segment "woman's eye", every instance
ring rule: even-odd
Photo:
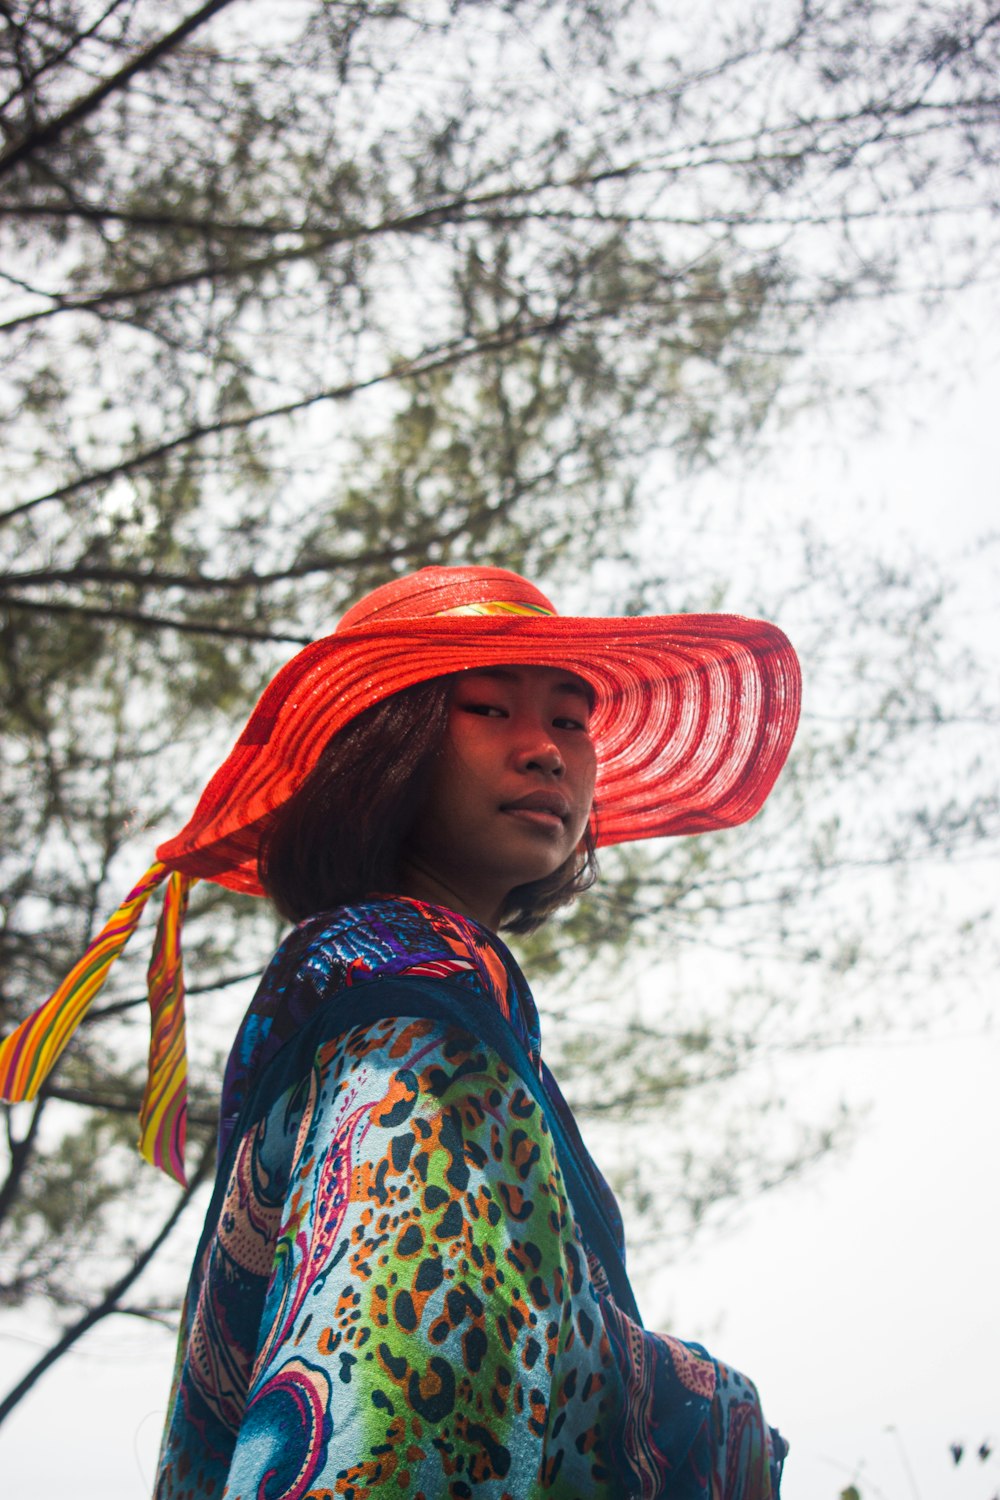
[[[553,721],[553,725],[556,729],[565,730],[578,730],[586,732],[588,729],[588,724],[582,721],[569,717],[561,716]]]
[[[470,702],[460,705],[462,711],[490,717],[506,717],[506,710],[494,704]]]

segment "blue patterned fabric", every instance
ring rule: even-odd
[[[537,1010],[513,958],[490,932],[441,908],[389,898],[313,918],[295,931],[275,956],[239,1034],[227,1067],[220,1130],[222,1168],[188,1290],[156,1490],[157,1500],[332,1500],[411,1496],[437,1500],[671,1496],[675,1500],[769,1500],[776,1492],[782,1440],[767,1430],[753,1386],[694,1345],[648,1331],[616,1301],[593,1225],[607,1225],[612,1280],[623,1252],[620,1215],[541,1059]],[[445,996],[445,1012],[380,1014],[373,1002],[386,975]],[[598,1213],[581,1213],[566,1188],[581,1173]]]

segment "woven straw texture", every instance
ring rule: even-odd
[[[274,811],[294,792],[315,764],[327,740],[365,708],[417,682],[483,666],[546,666],[577,673],[594,687],[597,702],[591,724],[599,766],[596,793],[598,844],[606,845],[655,836],[699,833],[743,823],[761,808],[786,758],[800,713],[800,676],[797,657],[783,632],[766,622],[722,614],[626,618],[559,617],[538,589],[505,570],[429,568],[376,590],[346,615],[335,633],[308,646],[280,671],[266,690],[232,752],[209,783],[188,825],[156,852],[171,867],[253,894],[261,894],[256,866],[260,837]]]

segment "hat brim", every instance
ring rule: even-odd
[[[801,680],[796,654],[783,632],[771,623],[725,614],[621,618],[536,616],[397,618],[337,632],[307,647],[281,669],[264,693],[233,750],[208,784],[188,825],[156,852],[171,867],[253,895],[263,894],[256,869],[261,834],[315,765],[327,741],[367,707],[421,681],[487,666],[543,666],[573,672],[593,685],[596,701],[590,727],[599,760],[596,790],[598,844],[609,845],[649,837],[698,833],[740,825],[759,811],[787,758],[799,716]]]

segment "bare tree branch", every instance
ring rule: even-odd
[[[125,210],[106,204],[49,202],[39,203],[10,201],[0,205],[0,219],[29,220],[53,219],[66,221],[79,220],[96,223],[118,223],[136,229],[162,229],[173,232],[178,230],[229,237],[270,237],[278,235],[321,235],[324,227],[303,222],[218,220],[164,211]]]
[[[209,0],[168,33],[131,60],[121,69],[59,115],[40,125],[0,155],[0,176],[7,174],[21,162],[51,144],[70,127],[79,123],[98,108],[106,99],[127,86],[134,77],[147,70],[210,19],[231,4],[233,0]]]
[[[182,1191],[157,1233],[134,1259],[131,1265],[76,1322],[69,1326],[0,1403],[0,1425],[8,1417],[46,1371],[100,1321],[117,1312],[120,1300],[133,1285],[167,1240],[197,1191],[208,1175],[214,1161],[215,1149],[214,1140],[204,1146],[188,1185]]]
[[[613,306],[574,313],[560,313],[547,318],[504,325],[480,338],[467,338],[444,346],[444,352],[430,352],[409,360],[403,360],[368,378],[336,386],[266,409],[193,426],[104,469],[93,472],[0,513],[0,525],[47,503],[67,499],[85,490],[141,470],[173,452],[224,432],[244,430],[257,424],[300,412],[325,401],[340,401],[383,384],[428,375],[525,342],[554,335],[572,325],[620,314],[624,303],[619,302]]]
[[[49,1097],[89,1108],[108,1112],[113,1114],[138,1115],[142,1101],[141,1090],[131,1097],[100,1094],[96,1091],[56,1085],[47,1090]],[[187,1112],[187,1122],[213,1131],[218,1123],[218,1110],[199,1111],[193,1096],[189,1094],[189,1106]]]
[[[162,590],[182,589],[187,593],[238,593],[322,574],[380,566],[422,555],[426,544],[420,537],[384,547],[360,550],[350,554],[321,553],[309,555],[284,568],[268,571],[250,570],[229,575],[210,575],[198,572],[180,573],[106,565],[79,564],[63,569],[46,569],[0,574],[0,604],[5,594],[26,587],[84,586],[94,584]],[[523,497],[553,478],[565,453],[559,453],[542,471],[512,482],[507,495],[490,506],[493,515],[509,507],[514,499]],[[461,534],[466,524],[464,515],[450,526],[438,529],[437,536],[445,542]],[[488,504],[488,494],[479,491],[468,503]]]
[[[4,113],[18,97],[30,91],[42,76],[70,58],[75,51],[87,40],[97,35],[102,25],[123,4],[125,0],[111,0],[105,10],[97,16],[91,24],[78,32],[69,32],[66,45],[49,53],[29,77],[22,77],[19,87],[11,91],[0,104],[0,116]]]
[[[185,986],[185,993],[189,996],[208,994],[259,978],[261,971],[258,967],[252,970],[225,976],[210,983]],[[142,994],[108,1004],[99,1008],[92,1008],[84,1019],[84,1024],[88,1025],[107,1017],[125,1013],[133,1009],[148,1005],[148,994]]]
[[[8,1172],[0,1192],[0,1223],[2,1223],[16,1200],[22,1179],[30,1160],[45,1104],[45,1095],[41,1095],[35,1103],[27,1130],[24,1135],[18,1138],[14,1137],[11,1127],[10,1111],[7,1109],[7,1146],[9,1154]]]
[[[118,620],[141,629],[174,630],[190,634],[248,641],[285,643],[301,646],[311,643],[312,637],[219,624],[212,622],[149,614],[142,611],[110,606],[95,606],[51,600],[31,599],[9,595],[3,602],[6,609],[75,616],[100,620]]]

